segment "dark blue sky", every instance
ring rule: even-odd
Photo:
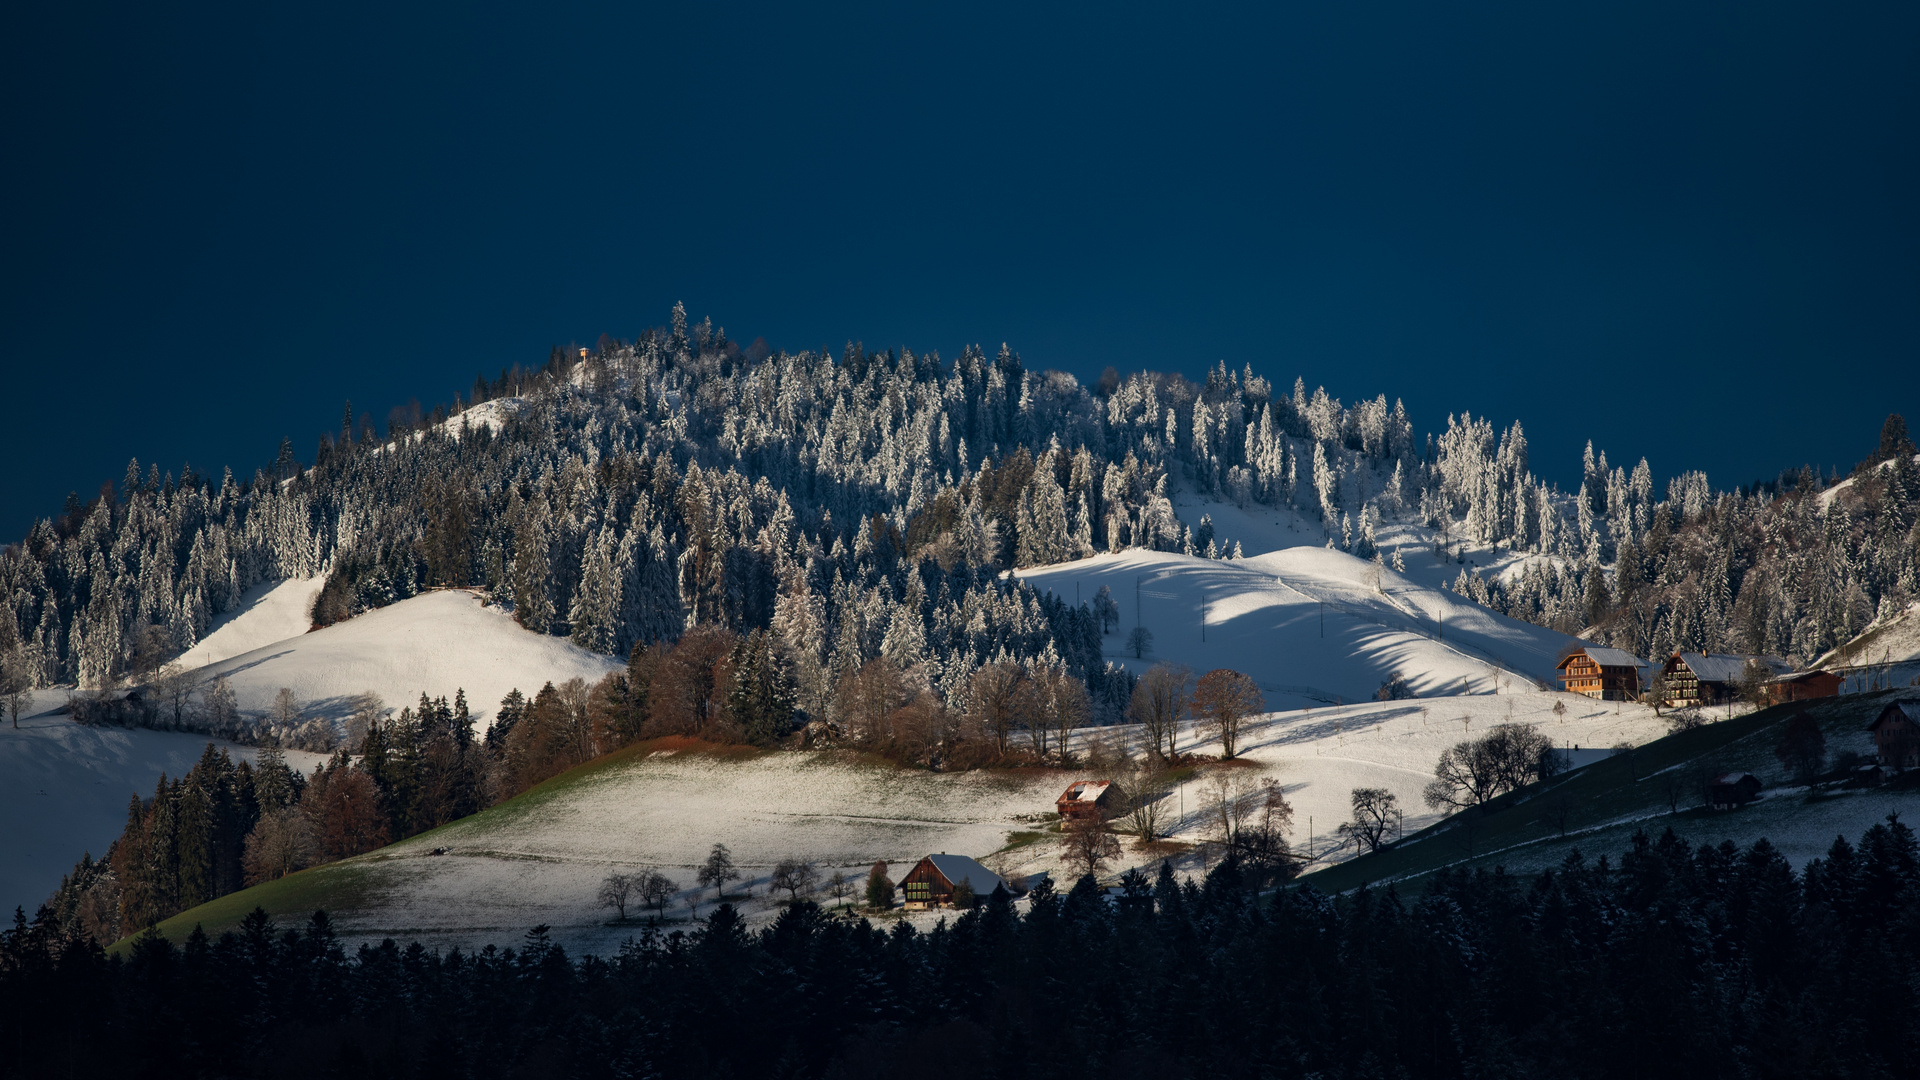
[[[479,4],[400,13],[390,5],[38,5],[12,13],[2,41],[6,165],[0,169],[0,345],[8,467],[0,472],[0,537],[121,475],[127,458],[249,473],[289,434],[305,459],[347,400],[378,417],[408,398],[445,402],[482,372],[662,322],[677,298],[742,339],[800,348],[1014,346],[1032,367],[1202,370],[1218,359],[1341,396],[1403,396],[1423,431],[1463,408],[1527,426],[1536,472],[1567,484],[1589,436],[1618,463],[1649,456],[1659,477],[1698,466],[1724,487],[1802,463],[1849,465],[1869,451],[1888,411],[1920,412],[1920,7],[1901,4],[1531,4],[1260,5],[1205,14],[1164,5],[1052,15],[1033,5],[700,5],[561,16]]]

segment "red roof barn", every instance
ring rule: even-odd
[[[1082,780],[1073,783],[1056,801],[1056,808],[1062,819],[1067,821],[1087,819],[1103,821],[1122,813],[1124,806],[1124,794],[1118,786],[1110,781]]]

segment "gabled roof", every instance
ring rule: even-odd
[[[1073,783],[1057,801],[1077,801],[1091,803],[1097,802],[1111,787],[1111,782],[1105,781],[1084,780]]]
[[[1838,675],[1825,669],[1815,668],[1802,671],[1793,671],[1778,675],[1768,680],[1769,683],[1780,684],[1804,681],[1820,676],[1825,676],[1839,679]]]
[[[1590,646],[1581,649],[1593,662],[1602,667],[1632,667],[1637,669],[1647,666],[1645,662],[1625,651],[1611,648]]]
[[[1920,727],[1920,699],[1902,699],[1888,704],[1876,717],[1867,730],[1872,731],[1897,714]]]
[[[1673,655],[1701,681],[1719,683],[1735,683],[1742,677],[1749,661],[1758,661],[1774,675],[1783,674],[1791,670],[1791,665],[1777,657],[1681,652]]]
[[[1729,772],[1717,776],[1712,782],[1713,786],[1734,786],[1751,779],[1755,784],[1760,784],[1759,780],[1750,773],[1744,772]]]
[[[958,855],[936,854],[926,857],[948,882],[956,886],[965,881],[971,887],[975,895],[983,899],[1004,884],[1003,879],[973,859]]]

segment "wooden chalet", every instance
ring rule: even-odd
[[[1769,705],[1775,705],[1790,702],[1837,696],[1842,682],[1841,676],[1829,671],[1817,669],[1780,675],[1768,681],[1766,688]]]
[[[1757,663],[1766,670],[1769,678],[1790,673],[1792,667],[1777,657],[1752,655],[1676,652],[1669,657],[1662,669],[1665,688],[1662,704],[1677,709],[1728,702],[1739,698],[1741,682],[1750,663]]]
[[[1557,666],[1563,690],[1602,700],[1634,700],[1639,698],[1642,685],[1642,673],[1646,665],[1637,658],[1621,650],[1590,646],[1577,649],[1562,658]]]
[[[1873,735],[1878,765],[1898,769],[1920,767],[1920,699],[1902,699],[1888,704],[1867,729]]]
[[[1118,785],[1109,781],[1081,780],[1073,783],[1056,801],[1056,808],[1063,821],[1082,820],[1106,821],[1125,811],[1125,797]]]
[[[1750,773],[1741,772],[1722,774],[1714,778],[1708,785],[1708,803],[1712,809],[1733,809],[1753,801],[1763,788],[1762,782]]]
[[[955,905],[955,888],[964,883],[969,887],[975,900],[982,901],[1006,883],[999,876],[971,858],[943,853],[925,857],[910,870],[900,882],[907,910],[923,910],[928,908]]]

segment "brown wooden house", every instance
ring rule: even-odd
[[[1086,820],[1106,821],[1126,811],[1124,792],[1111,781],[1081,780],[1073,783],[1056,801],[1056,808],[1063,821]]]
[[[1714,778],[1708,786],[1708,803],[1714,809],[1732,809],[1753,801],[1763,788],[1761,781],[1750,773],[1740,772],[1723,774]]]
[[[1902,699],[1888,704],[1868,728],[1874,739],[1878,764],[1900,770],[1920,766],[1920,699]]]
[[[911,869],[900,882],[906,909],[918,910],[955,904],[956,887],[966,884],[975,900],[984,900],[1005,883],[1000,877],[971,858],[943,853],[925,857]]]
[[[1575,650],[1562,658],[1558,665],[1560,681],[1564,690],[1602,700],[1635,700],[1640,696],[1644,663],[1629,653],[1615,649],[1587,646]]]
[[[1841,676],[1830,671],[1815,669],[1778,676],[1768,681],[1766,686],[1769,705],[1837,696],[1842,682]]]
[[[1662,703],[1669,707],[1682,708],[1717,704],[1736,700],[1740,695],[1740,684],[1750,664],[1758,664],[1770,678],[1790,672],[1791,668],[1784,660],[1769,656],[1676,652],[1668,658],[1661,671],[1665,687]]]

